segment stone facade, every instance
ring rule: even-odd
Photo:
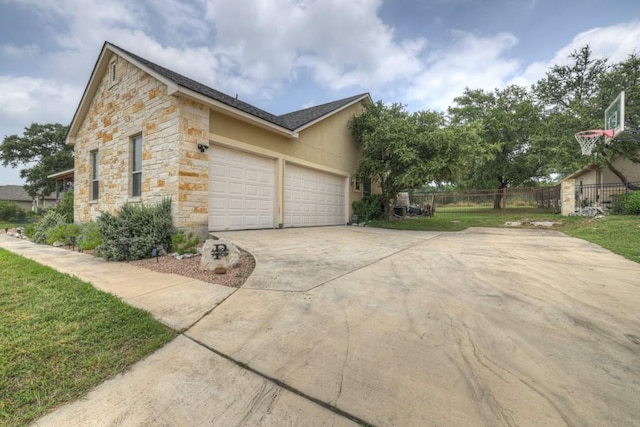
[[[576,208],[576,202],[575,197],[576,193],[575,188],[575,179],[564,179],[561,184],[561,191],[562,199],[561,214],[566,216],[575,212]]]
[[[103,76],[75,139],[75,219],[78,223],[93,220],[104,210],[115,214],[124,203],[137,203],[154,204],[166,197],[171,197],[175,226],[203,234],[207,225],[207,196],[208,156],[197,149],[198,142],[208,145],[209,109],[195,102],[168,94],[166,85],[117,55],[112,55],[108,64],[115,64],[115,80],[111,74],[111,68]],[[132,197],[132,138],[142,134],[142,177],[140,197]],[[99,198],[91,201],[92,175],[91,152],[98,150],[99,172]]]

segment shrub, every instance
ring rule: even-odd
[[[629,192],[625,194],[619,195],[615,200],[612,206],[612,213],[617,214],[640,215],[640,191],[636,191],[632,192]]]
[[[352,205],[354,212],[358,217],[359,222],[366,222],[377,219],[381,219],[383,217],[384,209],[384,197],[380,194],[375,194],[373,195],[367,196],[358,201],[354,201]]]
[[[14,222],[22,222],[26,219],[26,214],[24,210],[19,207],[17,203],[13,202],[5,201],[0,201],[0,221]]]
[[[183,230],[181,230],[171,236],[171,249],[181,255],[188,253],[197,253],[197,246],[200,242],[200,238],[190,231],[187,235]]]
[[[54,228],[47,234],[46,241],[47,244],[52,245],[57,242],[66,245],[71,245],[71,237],[78,237],[81,228],[77,225],[72,223],[65,223],[59,225]]]
[[[97,248],[101,256],[108,260],[120,261],[147,258],[151,256],[152,249],[158,246],[169,247],[171,243],[171,236],[173,232],[173,227],[171,221],[171,199],[165,199],[156,206],[136,205],[125,204],[116,217],[108,212],[102,212],[97,221],[98,228],[103,238],[103,243]]]
[[[24,233],[35,243],[43,244],[46,243],[49,236],[57,226],[67,223],[65,217],[61,215],[54,210],[49,210],[33,228],[29,227]]]
[[[54,209],[56,212],[65,217],[67,223],[74,223],[74,195],[73,191],[65,191],[60,199],[57,203]]]
[[[81,225],[78,240],[78,246],[81,251],[92,250],[96,249],[98,247],[103,243],[103,239],[100,233],[98,226],[95,222],[89,222]]]

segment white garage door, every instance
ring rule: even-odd
[[[345,178],[324,172],[289,164],[287,164],[285,171],[284,206],[284,227],[335,225],[345,224]]]
[[[274,160],[227,148],[211,145],[209,156],[210,160],[209,183],[209,230],[232,230],[270,228],[274,228],[274,214],[275,164]]]

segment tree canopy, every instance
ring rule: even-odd
[[[14,168],[24,166],[20,171],[20,177],[26,180],[25,189],[30,196],[34,198],[47,195],[55,190],[55,182],[47,178],[47,176],[73,167],[73,152],[70,146],[65,145],[65,139],[68,127],[60,124],[42,124],[34,123],[25,128],[22,136],[15,135],[6,136],[0,146],[0,156],[3,166],[10,166]]]
[[[535,103],[527,89],[517,86],[509,86],[503,89],[490,92],[466,89],[462,96],[455,99],[454,105],[448,109],[453,124],[476,123],[480,128],[480,140],[483,156],[476,156],[466,159],[467,166],[459,182],[463,186],[473,188],[504,188],[510,186],[519,186],[544,175],[544,157],[539,155],[538,136],[541,124],[539,107]]]
[[[390,217],[392,205],[398,192],[418,187],[430,181],[451,181],[458,175],[461,160],[477,138],[474,126],[448,126],[444,114],[431,111],[407,112],[404,106],[399,104],[385,105],[380,101],[365,106],[365,111],[350,121],[349,128],[362,150],[362,156],[357,174],[361,178],[374,180],[379,185],[385,201],[385,214]]]
[[[620,63],[612,64],[605,58],[595,58],[588,44],[570,54],[568,64],[552,66],[543,78],[530,87],[509,86],[491,91],[467,88],[462,95],[456,98],[446,114],[430,111],[407,112],[399,103],[387,106],[380,101],[367,107],[363,114],[354,118],[350,124],[351,131],[363,150],[363,157],[357,174],[362,178],[372,178],[378,182],[387,201],[392,202],[397,192],[410,190],[428,183],[446,183],[465,188],[499,188],[535,185],[554,174],[565,175],[593,163],[608,167],[626,184],[628,179],[614,167],[614,159],[620,156],[640,164],[640,56],[634,53]],[[636,130],[635,135],[622,134],[609,145],[597,144],[594,156],[583,156],[574,136],[578,131],[603,128],[605,109],[623,89],[626,94],[626,108],[627,124]]]

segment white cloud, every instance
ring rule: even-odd
[[[83,89],[82,87],[67,84],[57,81],[28,77],[0,76],[0,93],[2,93],[2,101],[0,105],[0,127],[6,134],[13,133],[20,133],[24,127],[35,121],[42,123],[57,122],[64,124],[69,123],[75,110]]]
[[[548,61],[536,62],[529,65],[520,76],[513,79],[512,83],[528,86],[543,78],[548,70],[555,65],[566,65],[571,63],[570,54],[588,44],[592,50],[594,58],[608,58],[611,63],[616,63],[624,60],[634,51],[640,53],[640,20],[606,27],[599,27],[577,34],[570,43],[557,50],[552,58]]]
[[[13,59],[32,58],[39,54],[40,50],[39,46],[35,44],[31,44],[19,46],[10,43],[0,45],[0,55],[9,57]]]
[[[251,93],[264,87],[268,91],[276,90],[280,82],[295,78],[300,69],[310,70],[316,81],[335,90],[351,86],[374,87],[409,76],[421,68],[419,56],[426,42],[423,38],[396,41],[393,29],[382,22],[376,14],[382,3],[378,0],[357,0],[346,2],[339,0],[314,1],[310,0],[277,0],[253,2],[250,8],[243,2],[233,2],[222,0],[209,0],[207,4],[207,17],[215,25],[216,45],[213,50],[224,68],[225,75],[237,76],[237,84],[247,84]]]
[[[445,110],[452,102],[454,98],[461,95],[466,87],[474,89],[479,88],[488,90],[504,86],[504,82],[511,78],[519,68],[519,61],[505,58],[503,54],[517,43],[517,39],[511,34],[503,33],[490,37],[477,37],[471,34],[459,31],[454,31],[454,42],[448,48],[430,52],[426,59],[424,71],[414,77],[403,95],[404,99],[420,109],[430,109]]]

